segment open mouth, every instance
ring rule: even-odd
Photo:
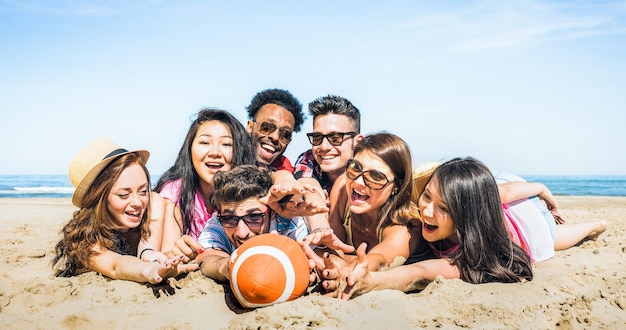
[[[209,169],[216,170],[220,170],[223,166],[223,164],[221,163],[205,163],[205,166],[209,168]]]
[[[371,197],[368,195],[359,193],[353,189],[352,191],[351,198],[352,201],[359,201],[363,202],[369,199]]]
[[[273,155],[277,153],[279,151],[273,146],[268,144],[262,143],[259,144],[261,153],[264,158],[269,159],[273,157]]]
[[[430,223],[424,220],[423,219],[424,228],[428,231],[434,231],[439,228],[437,227],[439,226]]]
[[[132,212],[125,212],[125,214],[131,218],[139,219],[141,216],[142,211],[134,211]]]
[[[322,155],[324,156],[319,156],[320,160],[323,161],[329,161],[333,160],[339,156],[336,155]]]

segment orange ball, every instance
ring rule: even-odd
[[[248,308],[262,307],[295,299],[304,294],[309,284],[309,270],[308,261],[301,246],[291,238],[277,234],[262,234],[249,239],[231,254],[229,266],[230,280],[230,285],[235,296],[242,306]]]

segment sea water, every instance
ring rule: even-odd
[[[561,176],[527,175],[522,177],[529,181],[534,181],[543,183],[556,195],[579,196],[626,196],[626,176]],[[35,198],[39,197],[52,198],[70,198],[74,190],[67,175],[0,175],[0,198]],[[157,182],[158,176],[150,178],[153,184]]]
[[[29,198],[40,197],[67,198],[71,197],[74,189],[67,175],[0,175],[0,198]]]

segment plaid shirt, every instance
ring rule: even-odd
[[[329,178],[326,173],[322,172],[320,165],[316,161],[313,156],[312,150],[310,149],[300,155],[297,160],[294,167],[294,176],[296,179],[303,178],[315,178],[320,184],[323,189],[329,194],[333,184]]]

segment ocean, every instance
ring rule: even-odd
[[[528,175],[523,177],[528,181],[536,181],[545,184],[555,195],[578,196],[626,196],[626,176],[564,176]],[[0,198],[71,198],[74,189],[71,184],[67,175],[0,175]],[[159,176],[151,178],[153,184],[157,182]]]

